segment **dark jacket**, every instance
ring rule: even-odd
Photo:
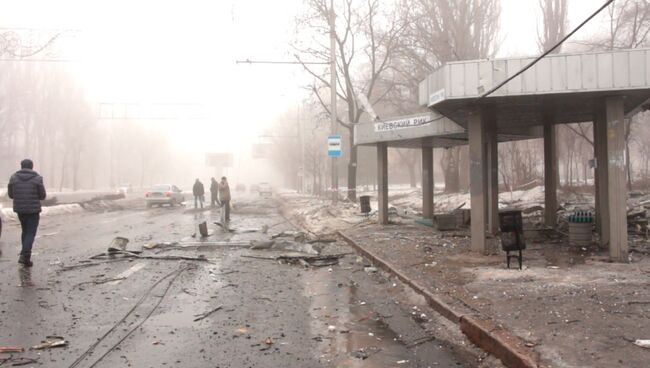
[[[41,200],[46,199],[46,193],[43,182],[43,178],[36,172],[30,169],[21,169],[11,176],[8,186],[8,194],[9,198],[13,199],[13,211],[20,214],[33,214],[41,212]]]
[[[217,181],[212,179],[210,187],[210,191],[212,196],[216,197],[218,192],[218,185],[219,185]]]
[[[193,195],[196,196],[203,196],[204,194],[204,187],[202,183],[198,181],[196,181],[193,187]]]

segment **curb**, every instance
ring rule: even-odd
[[[477,314],[464,314],[455,310],[446,302],[436,295],[428,291],[424,287],[408,277],[387,261],[377,256],[361,246],[342,232],[336,232],[352,247],[364,256],[372,261],[372,263],[395,276],[425,298],[430,307],[447,319],[459,326],[461,330],[468,338],[472,342],[483,350],[500,359],[505,366],[511,368],[538,368],[538,358],[536,353],[526,347],[523,340],[503,328],[490,319]]]

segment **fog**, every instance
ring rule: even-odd
[[[320,193],[330,186],[325,140],[329,132],[329,66],[300,64],[304,62],[327,62],[329,43],[326,20],[319,8],[329,1],[306,0],[266,1],[257,0],[219,1],[106,1],[0,1],[0,183],[7,180],[22,158],[31,157],[49,188],[60,190],[111,189],[125,183],[141,188],[157,183],[174,183],[187,190],[194,180],[227,175],[233,183],[249,185],[268,180],[275,186]],[[338,129],[343,135],[343,158],[339,160],[340,186],[346,186],[349,177],[356,176],[356,185],[374,186],[374,151],[362,147],[358,152],[358,164],[350,165],[349,126],[372,119],[359,105],[354,94],[367,94],[380,117],[407,115],[423,111],[417,104],[417,83],[442,62],[455,59],[536,55],[542,52],[543,21],[539,0],[465,1],[466,8],[453,1],[394,1],[373,3],[354,1],[349,9],[344,2],[335,1],[339,48],[338,113],[342,123]],[[415,25],[428,26],[418,17],[444,3],[453,4],[458,20],[472,12],[492,28],[485,28],[486,44],[474,47],[455,39],[455,57],[450,59],[443,47],[427,50],[438,54],[421,54],[433,41]],[[608,35],[608,23],[627,9],[604,12],[561,47],[563,52],[598,49],[608,37],[627,45],[628,31]],[[418,186],[418,155],[406,149],[390,153],[395,172],[390,181]],[[564,35],[598,7],[592,1],[567,0]],[[436,151],[436,181],[449,184],[446,152]],[[231,162],[212,167],[205,162],[207,153],[231,154]],[[380,37],[393,33],[395,44],[381,44],[387,39],[379,37],[374,49],[380,60],[370,58],[371,32]],[[538,142],[517,148],[533,158],[541,152]],[[534,165],[519,181],[534,179],[542,169]],[[577,163],[576,172],[590,158],[587,148]],[[573,169],[574,162],[563,156],[561,166]],[[630,46],[640,47],[646,44],[645,35]],[[294,63],[241,63],[246,60]],[[355,44],[343,39],[347,34],[355,35]],[[647,167],[632,167],[640,176]],[[466,31],[478,39],[480,30]],[[630,150],[642,156],[640,146]],[[346,29],[346,18],[353,18]],[[351,59],[344,71],[346,57]]]

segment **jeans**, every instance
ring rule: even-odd
[[[197,208],[197,200],[200,204],[201,210],[203,207],[203,196],[195,196],[194,199],[194,207]]]
[[[36,235],[39,224],[40,216],[39,212],[34,214],[18,214],[19,222],[20,220],[22,230],[21,239],[22,245],[22,249],[20,254],[24,256],[30,256],[31,254],[32,248]]]
[[[211,206],[214,207],[218,204],[219,204],[218,197],[219,196],[215,193],[212,193],[211,196]]]

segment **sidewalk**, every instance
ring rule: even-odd
[[[599,250],[595,246],[576,249],[568,246],[565,239],[548,237],[541,234],[534,239],[527,239],[528,247],[524,254],[524,270],[506,268],[504,254],[484,256],[471,252],[468,230],[440,233],[431,228],[401,219],[403,224],[381,226],[366,221],[338,229],[362,250],[389,264],[393,271],[412,281],[458,315],[476,315],[489,318],[493,323],[521,339],[526,354],[535,357],[541,367],[649,367],[650,351],[634,344],[636,339],[650,339],[650,262],[648,241],[636,239],[631,264],[608,263],[607,253]]]

